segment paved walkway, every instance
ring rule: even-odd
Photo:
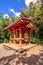
[[[2,46],[4,45],[0,45],[0,65],[43,65],[43,45],[37,45],[30,49],[29,49],[23,53],[22,54],[11,49],[6,49]]]

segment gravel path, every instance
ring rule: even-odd
[[[23,53],[21,55],[20,53],[10,49],[5,49],[3,46],[3,44],[0,44],[0,65],[43,65],[43,45],[38,45],[30,49],[29,49]]]

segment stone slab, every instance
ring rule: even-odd
[[[36,44],[32,44],[24,45],[19,45],[7,44],[3,44],[3,46],[9,49],[12,49],[16,51],[17,52],[23,53],[23,52],[36,46]]]

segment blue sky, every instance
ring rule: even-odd
[[[30,0],[0,0],[0,13],[1,11],[3,15],[8,14],[10,16],[14,15],[15,16],[19,15],[20,14],[20,10],[24,8],[26,9],[30,1],[34,1],[33,2],[35,1],[33,0],[28,1]]]

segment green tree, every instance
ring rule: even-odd
[[[0,42],[4,42],[6,38],[8,41],[9,37],[9,32],[8,31],[4,31],[4,28],[10,24],[10,22],[9,18],[5,17],[7,18],[3,18],[0,23],[0,39],[1,37]]]
[[[29,17],[29,13],[28,9],[22,9],[21,11],[21,15],[19,16],[28,18]]]

